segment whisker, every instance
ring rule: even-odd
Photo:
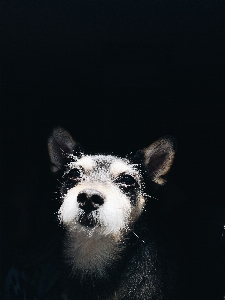
[[[145,193],[141,193],[144,195],[143,196],[157,200],[159,200],[159,199],[153,196],[149,195]]]
[[[63,184],[62,181],[61,183],[59,179],[56,180],[61,184]]]
[[[145,241],[141,239],[140,238],[133,230],[132,232],[141,242],[145,243]]]

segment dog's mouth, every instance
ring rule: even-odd
[[[79,219],[79,223],[84,226],[89,227],[95,227],[97,224],[98,223],[96,217],[94,217],[92,213],[85,214],[85,213],[81,215]]]

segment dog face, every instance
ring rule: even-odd
[[[141,170],[144,170],[147,176],[147,180],[151,180],[158,184],[164,184],[165,181],[164,176],[170,168],[174,157],[174,141],[169,137],[162,138],[143,150],[136,155],[139,159],[139,163],[134,165],[133,160],[109,155],[85,155],[80,153],[80,147],[72,138],[68,132],[61,128],[56,128],[50,137],[48,145],[50,157],[52,164],[52,171],[55,173],[63,172],[60,179],[61,185],[60,189],[61,197],[61,206],[58,212],[59,221],[64,225],[67,230],[66,255],[70,264],[74,270],[81,269],[90,272],[104,273],[105,266],[117,257],[124,244],[127,234],[132,230],[133,226],[142,213],[146,202],[146,195],[144,191],[144,182]]]
[[[142,177],[137,167],[126,159],[119,158],[114,156],[106,155],[108,156],[100,155],[88,156],[84,155],[80,158],[74,157],[74,161],[70,162],[66,167],[65,173],[62,178],[65,180],[62,189],[62,194],[63,201],[59,213],[59,218],[62,223],[74,230],[83,231],[90,235],[92,233],[96,231],[102,235],[112,235],[116,239],[120,238],[120,235],[127,232],[140,215],[145,205],[145,199],[142,193]]]

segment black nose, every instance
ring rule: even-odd
[[[104,202],[104,198],[102,194],[96,190],[88,189],[82,191],[78,194],[77,199],[80,208],[83,209],[86,214],[90,213],[90,212],[98,209]]]

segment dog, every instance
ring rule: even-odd
[[[175,139],[170,136],[165,136],[144,149],[139,151],[132,157],[119,157],[112,155],[95,154],[95,155],[84,154],[81,147],[64,128],[59,127],[54,129],[48,140],[48,148],[51,164],[51,169],[56,175],[60,184],[59,190],[60,198],[60,207],[57,213],[58,219],[65,232],[63,243],[63,258],[65,265],[65,285],[61,299],[118,300],[122,299],[163,300],[172,299],[170,288],[170,277],[167,265],[153,236],[149,227],[149,221],[148,202],[152,201],[150,187],[164,185],[166,181],[166,176],[174,160],[176,143]]]

